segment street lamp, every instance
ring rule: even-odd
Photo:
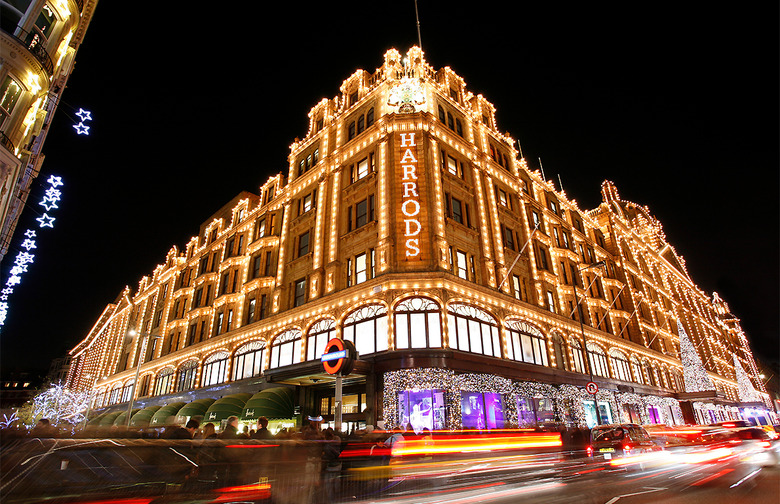
[[[138,335],[143,337],[141,350],[139,354],[138,362],[129,400],[128,402],[128,406],[126,422],[126,427],[130,428],[130,423],[132,412],[132,408],[134,404],[134,398],[140,373],[140,369],[144,359],[147,344],[150,338],[159,339],[161,336],[153,336],[148,334],[140,333],[134,329],[130,329],[127,334],[132,337]]]
[[[590,382],[593,382],[593,371],[589,353],[587,347],[587,343],[583,321],[583,312],[581,306],[581,301],[577,292],[577,280],[575,277],[573,284],[573,288],[575,296],[576,302],[575,310],[577,310],[579,315],[578,319],[580,325],[583,344],[583,350],[585,353],[585,361],[589,372]],[[597,401],[596,394],[593,394],[594,406],[596,415],[597,425],[601,425],[602,421]],[[605,261],[600,261],[578,269],[578,273],[595,267],[603,267],[606,265]]]

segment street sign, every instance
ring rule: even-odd
[[[591,381],[587,383],[585,388],[587,392],[593,395],[597,393],[599,389],[597,384],[596,383]]]
[[[354,346],[351,342],[342,340],[338,338],[333,338],[327,343],[323,354],[320,358],[324,369],[328,374],[344,376],[349,375],[353,369],[357,354]]]

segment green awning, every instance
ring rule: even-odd
[[[88,421],[87,426],[93,426],[95,427],[100,425],[100,423],[104,417],[109,413],[105,412],[104,412],[94,417]]]
[[[294,417],[294,412],[295,402],[293,389],[285,387],[275,387],[258,392],[248,400],[242,412],[241,418],[245,420],[255,420],[260,417],[264,416],[269,419],[290,419]]]
[[[122,411],[115,419],[112,425],[117,426],[123,426],[127,424],[127,411]],[[130,418],[138,412],[141,411],[141,408],[132,409]]]
[[[142,409],[136,413],[131,417],[130,425],[134,427],[147,427],[149,424],[153,415],[162,407],[158,405],[148,406]]]
[[[191,402],[180,409],[177,414],[177,423],[183,423],[188,416],[190,418],[198,416],[203,417],[208,409],[216,400],[212,398],[203,398]]]
[[[124,412],[119,411],[115,411],[106,414],[99,422],[98,425],[102,427],[111,427],[118,416]]]
[[[204,415],[203,422],[211,422],[218,423],[232,415],[240,417],[244,406],[252,394],[247,393],[238,393],[223,397],[215,401],[208,409]]]
[[[163,426],[173,424],[171,417],[175,417],[178,412],[186,403],[184,402],[175,402],[161,407],[152,417],[150,423],[151,426]]]

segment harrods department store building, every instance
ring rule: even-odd
[[[766,395],[744,332],[724,301],[699,289],[648,208],[621,199],[613,183],[603,182],[601,205],[586,211],[525,164],[511,137],[499,132],[493,104],[467,89],[464,80],[448,67],[435,70],[415,46],[405,55],[390,49],[375,72],[358,70],[343,82],[335,99],[323,99],[311,109],[306,137],[292,143],[288,169],[269,179],[257,194],[242,192],[211,217],[182,249],[174,245],[160,265],[108,305],[85,337],[71,352],[70,387],[94,390],[93,411],[126,410],[130,399],[139,408],[287,387],[296,402],[291,421],[321,414],[328,423],[334,416],[334,382],[318,361],[326,342],[335,336],[354,342],[360,358],[344,385],[344,418],[348,425],[418,423],[434,428],[525,426],[554,421],[585,425],[597,422],[700,423],[751,415],[763,409]],[[584,389],[591,377],[600,389],[594,397]]]

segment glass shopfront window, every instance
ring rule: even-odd
[[[404,391],[398,392],[398,415],[401,425],[409,425],[414,432],[419,434],[426,428],[430,430],[437,430],[446,428],[446,415],[445,394],[443,390],[420,390],[418,391]]]
[[[598,423],[598,419],[596,415],[596,406],[593,400],[585,400],[583,403],[585,414],[586,423],[589,428],[595,427]],[[610,424],[614,423],[610,406],[608,402],[604,401],[598,401],[598,405],[601,424]]]
[[[462,425],[464,429],[476,429],[481,430],[488,429],[499,429],[504,427],[505,423],[504,406],[503,397],[497,393],[489,393],[471,392],[461,391],[461,407]]]

